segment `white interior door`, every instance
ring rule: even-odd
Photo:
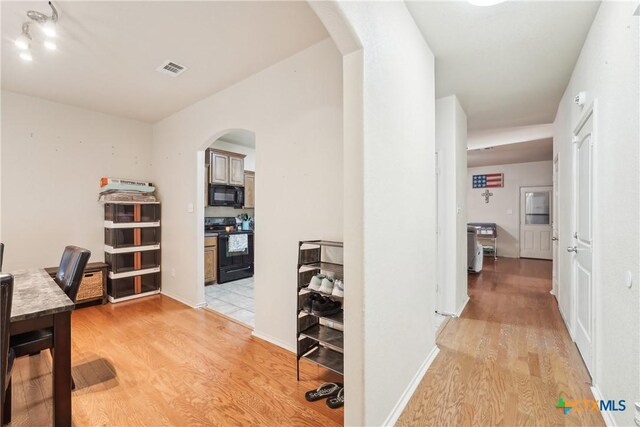
[[[529,258],[547,259],[550,260],[553,258],[552,231],[552,186],[546,186],[544,187],[522,187],[520,199],[520,257]]]
[[[589,372],[593,372],[593,353],[594,327],[595,323],[593,306],[594,305],[593,254],[593,177],[593,112],[591,111],[581,123],[575,134],[575,194],[575,246],[566,249],[574,254],[575,314],[576,323],[575,332],[575,341]]]
[[[558,174],[558,157],[556,156],[554,160],[553,171],[553,188],[552,217],[552,239],[553,255],[552,278],[552,289],[551,293],[558,297],[558,237],[559,234],[558,229],[558,203],[559,197]]]

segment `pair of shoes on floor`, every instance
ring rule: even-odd
[[[318,316],[326,316],[337,313],[341,310],[341,302],[331,300],[331,299],[318,294],[312,293],[303,304],[303,309],[307,312],[311,313]]]
[[[341,383],[325,383],[316,389],[305,392],[305,399],[310,402],[312,402],[327,398],[327,404],[330,408],[335,409],[342,407],[344,404],[344,385]]]

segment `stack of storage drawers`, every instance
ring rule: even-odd
[[[130,299],[160,293],[160,204],[156,202],[139,203],[127,202],[109,202],[104,204],[105,214],[105,261],[109,266],[107,288],[109,301],[113,303]]]

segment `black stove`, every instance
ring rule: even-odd
[[[237,230],[236,218],[232,217],[205,217],[204,229],[206,233],[231,234],[251,234],[254,232],[251,230]],[[226,228],[230,226],[234,229],[231,231],[226,231]]]
[[[254,268],[254,254],[253,231],[249,230],[235,230],[227,232],[226,227],[230,226],[237,227],[235,217],[205,217],[205,233],[210,232],[218,233],[218,283],[224,283],[253,276]],[[247,237],[237,236],[243,234]]]

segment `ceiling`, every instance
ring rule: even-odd
[[[550,123],[554,121],[556,111],[599,5],[598,1],[524,1],[512,0],[488,7],[477,7],[465,1],[406,1],[408,8],[436,57],[436,97],[441,97],[456,94],[467,115],[469,130],[487,129]]]
[[[488,166],[541,161],[549,160],[553,159],[553,138],[546,138],[544,139],[531,141],[520,143],[510,144],[493,147],[489,149],[468,150],[467,154],[467,163],[468,167]]]
[[[60,14],[58,24],[58,51],[50,52],[41,47],[44,38],[37,28],[31,29],[34,62],[27,63],[19,59],[13,41],[21,32],[21,25],[26,19],[26,10],[33,9],[51,15],[46,1],[2,1],[2,88],[8,90],[107,113],[149,122],[155,122],[294,54],[328,37],[326,30],[306,2],[274,2],[268,1],[246,2],[215,1],[207,2],[101,2],[79,1],[54,2]],[[167,76],[154,71],[167,59],[189,68],[178,77]]]

